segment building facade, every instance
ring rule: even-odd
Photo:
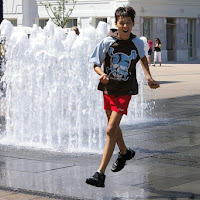
[[[94,0],[90,1],[86,0],[78,0],[71,15],[67,27],[69,28],[75,25],[80,29],[86,27],[90,24],[96,27],[99,21],[106,21],[108,29],[115,26],[114,19],[114,13],[117,7],[124,5],[129,5],[135,8],[137,14],[135,24],[133,31],[137,36],[143,36],[150,37],[154,42],[156,37],[160,38],[162,45],[162,61],[177,61],[200,60],[200,0],[150,0]],[[45,8],[40,2],[46,2],[46,0],[4,0],[4,18],[9,20],[16,26],[31,26],[36,23],[39,26],[44,27],[49,18]],[[58,1],[59,0],[48,0],[52,5],[56,6]],[[69,8],[73,4],[68,3]]]

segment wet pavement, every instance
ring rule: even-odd
[[[39,151],[27,149],[16,149],[10,146],[0,146],[0,200],[30,200],[35,199],[39,200],[52,199],[120,200],[137,199],[154,199],[158,200],[163,199],[180,200],[189,199],[200,199],[200,109],[200,85],[200,64],[187,65],[167,64],[160,68],[151,68],[154,78],[161,82],[161,88],[153,93],[149,100],[156,99],[156,105],[148,119],[131,126],[122,126],[126,145],[136,150],[136,154],[135,158],[129,161],[123,170],[117,173],[113,173],[110,169],[113,162],[116,158],[117,154],[113,155],[106,172],[105,188],[97,188],[85,184],[85,179],[92,175],[98,167],[101,159],[101,155],[93,154],[81,154],[77,155],[51,152]]]

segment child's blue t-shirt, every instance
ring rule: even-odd
[[[118,96],[123,95],[134,95],[138,94],[138,85],[136,75],[136,64],[139,60],[145,56],[144,45],[143,41],[131,34],[131,37],[127,40],[121,40],[116,37],[108,37],[98,43],[90,60],[95,65],[99,66],[103,66],[103,70],[109,78],[108,84],[103,84],[100,82],[97,88],[105,93],[105,94]]]

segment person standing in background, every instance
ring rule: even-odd
[[[153,43],[148,36],[147,41],[149,46],[148,55],[148,64],[151,65],[151,61],[150,60],[152,52],[152,49]]]
[[[72,28],[71,26],[71,31],[75,31],[76,35],[79,35],[80,33],[80,32],[77,26],[73,26]]]
[[[154,50],[154,62],[153,66],[155,67],[156,61],[158,60],[160,64],[161,67],[161,42],[159,38],[156,38],[156,40]]]

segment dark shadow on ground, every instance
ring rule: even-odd
[[[151,191],[149,192],[159,195],[156,197],[157,196],[149,197],[147,198],[150,199],[162,199],[160,198],[165,199],[171,200],[182,199],[200,199],[200,195],[198,194],[191,193],[187,192],[169,191],[162,190],[158,190],[150,186],[146,186],[148,187],[144,189],[149,191]]]
[[[180,83],[182,81],[158,81],[159,84],[165,84],[176,83]]]

